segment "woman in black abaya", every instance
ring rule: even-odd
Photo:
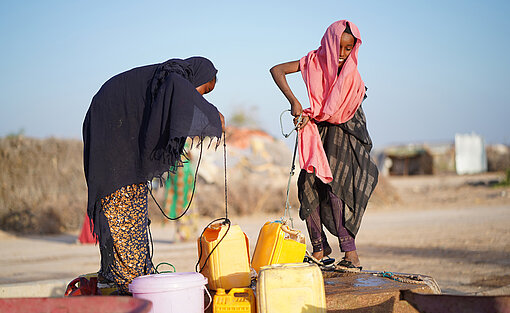
[[[118,287],[120,294],[129,294],[128,286],[134,278],[153,272],[149,255],[147,229],[148,219],[147,200],[148,182],[179,165],[187,137],[221,137],[225,120],[215,107],[202,96],[215,88],[217,71],[211,61],[202,57],[192,57],[187,59],[172,59],[162,63],[135,68],[112,77],[104,84],[93,98],[83,124],[84,156],[84,169],[88,187],[88,203],[87,212],[94,225],[94,232],[98,237],[101,255],[100,283],[113,283]]]

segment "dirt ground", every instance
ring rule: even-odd
[[[391,177],[387,179],[397,191],[399,200],[391,205],[373,207],[369,205],[356,241],[362,264],[366,270],[425,274],[435,278],[444,293],[457,294],[510,294],[510,188],[490,186],[496,181],[501,179],[503,174],[484,174],[486,175],[450,176]],[[0,232],[0,265],[2,269],[0,285],[54,279],[71,279],[81,274],[96,271],[99,267],[99,256],[98,247],[93,245],[81,245],[76,243],[77,233],[49,236],[30,236],[18,237]],[[154,243],[154,263],[170,262],[180,271],[193,271],[197,260],[196,241],[174,242],[175,221],[164,224],[155,223],[151,226]],[[266,221],[278,219],[281,215],[230,217],[233,222],[240,225],[249,238],[252,252],[255,246],[259,230]],[[332,256],[336,258],[342,257],[334,238],[330,236],[330,243],[334,248]],[[298,219],[297,212],[293,211],[295,227],[306,232],[304,223]],[[198,233],[210,220],[197,219],[196,225]]]

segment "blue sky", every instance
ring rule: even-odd
[[[363,41],[359,54],[359,71],[368,88],[368,98],[364,104],[369,130],[376,147],[409,142],[452,142],[456,133],[479,133],[490,143],[510,143],[510,89],[509,84],[510,62],[507,55],[510,50],[510,1],[222,1],[207,1],[1,1],[0,9],[0,137],[22,131],[26,136],[80,138],[82,121],[93,96],[104,82],[113,75],[137,66],[161,62],[174,57],[182,58],[197,55],[209,57],[219,70],[219,82],[213,92],[205,97],[228,117],[239,108],[253,115],[260,127],[279,138],[279,113],[290,106],[272,81],[268,69],[275,64],[300,58],[317,47],[326,28],[337,19],[350,19],[360,30]],[[308,106],[305,88],[299,73],[287,78],[304,107]]]

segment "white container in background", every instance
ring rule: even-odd
[[[472,133],[474,134],[455,134],[455,159],[456,171],[458,175],[469,174],[473,174],[482,173],[487,171],[487,160],[484,140],[482,136]]]

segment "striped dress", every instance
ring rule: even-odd
[[[300,218],[304,220],[320,205],[320,212],[322,224],[334,235],[337,233],[329,195],[326,186],[330,186],[332,192],[345,203],[346,207],[343,214],[344,226],[354,237],[358,231],[369,199],[378,181],[378,171],[376,165],[370,157],[370,151],[372,147],[372,142],[366,127],[366,119],[361,105],[352,119],[345,123],[338,125],[322,122],[317,124],[321,138],[333,176],[333,181],[326,185],[319,180],[315,175],[302,170],[298,179],[298,195],[300,202]]]

